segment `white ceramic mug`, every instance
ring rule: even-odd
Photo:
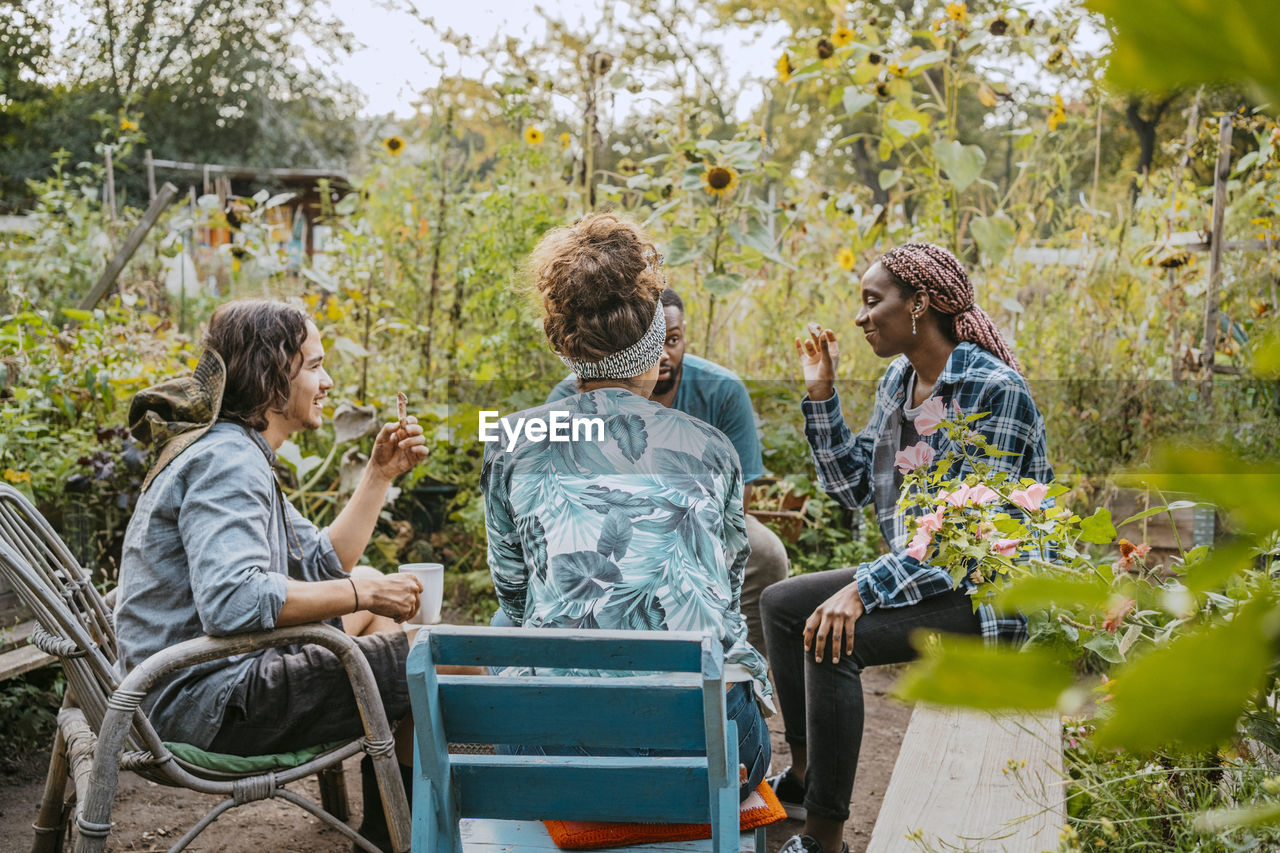
[[[421,595],[419,611],[407,621],[419,625],[433,624],[439,620],[442,603],[444,565],[439,563],[409,563],[400,565],[398,572],[411,574],[418,578],[423,588]]]

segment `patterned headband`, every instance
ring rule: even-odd
[[[666,335],[666,318],[660,299],[656,305],[654,318],[649,328],[641,339],[627,348],[595,362],[578,361],[558,354],[562,361],[581,379],[625,379],[637,376],[645,372],[661,359]]]

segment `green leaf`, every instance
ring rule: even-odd
[[[745,275],[734,273],[730,273],[708,277],[703,283],[704,288],[714,295],[725,296],[737,291],[745,280]]]
[[[1215,549],[1203,560],[1189,566],[1186,571],[1185,584],[1191,592],[1206,592],[1222,588],[1231,577],[1250,568],[1252,564],[1253,550],[1247,542],[1234,542],[1224,547]]]
[[[1147,484],[1165,491],[1189,493],[1224,508],[1245,531],[1257,535],[1264,535],[1280,526],[1280,464],[1269,460],[1244,460],[1223,451],[1182,447],[1170,445],[1159,448],[1155,453],[1149,470],[1120,478],[1124,484]]]
[[[1214,505],[1205,502],[1185,501],[1176,501],[1166,505],[1151,507],[1127,518],[1119,523],[1118,527],[1123,527],[1131,523],[1138,521],[1160,514],[1184,508],[1205,507]]]
[[[934,65],[947,59],[949,53],[944,50],[936,50],[923,53],[911,60],[905,69],[909,72],[913,72]]]
[[[79,322],[85,322],[93,319],[93,314],[91,311],[74,308],[65,308],[61,311],[67,318]]]
[[[1100,544],[1105,544],[1115,541],[1117,534],[1116,529],[1112,522],[1110,510],[1101,506],[1092,516],[1081,521],[1080,527],[1082,540],[1089,543]]]
[[[366,348],[357,342],[345,336],[340,336],[334,339],[333,349],[345,356],[353,358],[366,358],[372,354]]]
[[[1045,573],[1026,576],[1016,579],[998,593],[995,602],[996,607],[1005,611],[1016,609],[1027,610],[1040,610],[1055,605],[1065,609],[1085,608],[1090,609],[1101,609],[1112,595],[1109,587],[1100,577]]]
[[[986,162],[986,155],[980,147],[975,145],[964,145],[955,140],[940,140],[933,145],[934,156],[946,171],[948,178],[954,186],[957,192],[964,192],[981,174]]]
[[[1110,685],[1112,714],[1102,724],[1094,737],[1100,746],[1146,752],[1173,743],[1191,751],[1211,748],[1235,735],[1237,721],[1252,696],[1264,684],[1271,661],[1271,645],[1275,632],[1274,604],[1269,595],[1259,594],[1240,609],[1230,621],[1220,621],[1174,638],[1171,642],[1116,670]]]
[[[897,184],[902,176],[902,170],[898,169],[886,170],[880,170],[878,178],[880,189],[887,190]]]
[[[1118,639],[1113,633],[1103,632],[1094,635],[1091,639],[1083,644],[1084,648],[1093,651],[1106,661],[1113,663],[1123,663],[1125,658],[1119,647]]]
[[[1257,377],[1275,379],[1280,377],[1280,323],[1272,327],[1268,333],[1263,336],[1254,352],[1253,365],[1253,372]]]
[[[1228,3],[1210,3],[1199,0],[1086,0],[1085,6],[1106,16],[1114,37],[1107,70],[1108,77],[1119,89],[1168,91],[1178,87],[1214,82],[1251,83],[1263,90],[1263,100],[1270,99],[1273,115],[1280,101],[1280,63],[1276,62],[1275,45],[1280,42],[1280,15],[1276,14],[1274,0],[1234,0]]]
[[[948,635],[931,635],[923,630],[912,634],[912,644],[921,651],[921,659],[910,666],[895,687],[895,693],[905,699],[984,709],[1042,710],[1057,707],[1060,697],[1071,685],[1073,677],[1069,669],[1044,647],[1029,647],[1018,652],[1002,647],[989,647],[979,638]]]
[[[1239,828],[1263,827],[1280,825],[1280,803],[1267,803],[1247,807],[1216,810],[1202,813],[1196,817],[1194,824],[1195,828],[1206,833],[1218,833]]]
[[[861,91],[851,85],[845,87],[842,100],[845,111],[848,116],[856,115],[875,101],[875,95]]]
[[[685,233],[678,235],[668,242],[664,256],[664,263],[671,267],[683,265],[696,259],[703,251],[703,245],[690,234]]]
[[[746,231],[741,230],[736,223],[730,223],[726,228],[726,234],[740,245],[753,249],[770,261],[794,268],[778,255],[773,238],[760,220],[754,217],[749,217]]]
[[[285,440],[276,451],[276,456],[292,468],[300,481],[306,478],[307,474],[323,461],[321,457],[313,455],[304,457],[299,447],[290,440]]]
[[[997,264],[1004,258],[1013,244],[1016,234],[1016,227],[1014,221],[1002,211],[990,216],[971,220],[970,229],[986,261],[991,264]]]

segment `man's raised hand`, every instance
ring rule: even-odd
[[[409,415],[402,421],[385,423],[376,437],[370,463],[384,478],[390,480],[408,471],[428,456],[424,433],[415,416]]]

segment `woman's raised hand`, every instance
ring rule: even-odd
[[[811,322],[808,326],[809,337],[804,339],[796,337],[795,344],[809,398],[815,402],[829,399],[834,393],[834,381],[839,358],[839,346],[834,332]]]

